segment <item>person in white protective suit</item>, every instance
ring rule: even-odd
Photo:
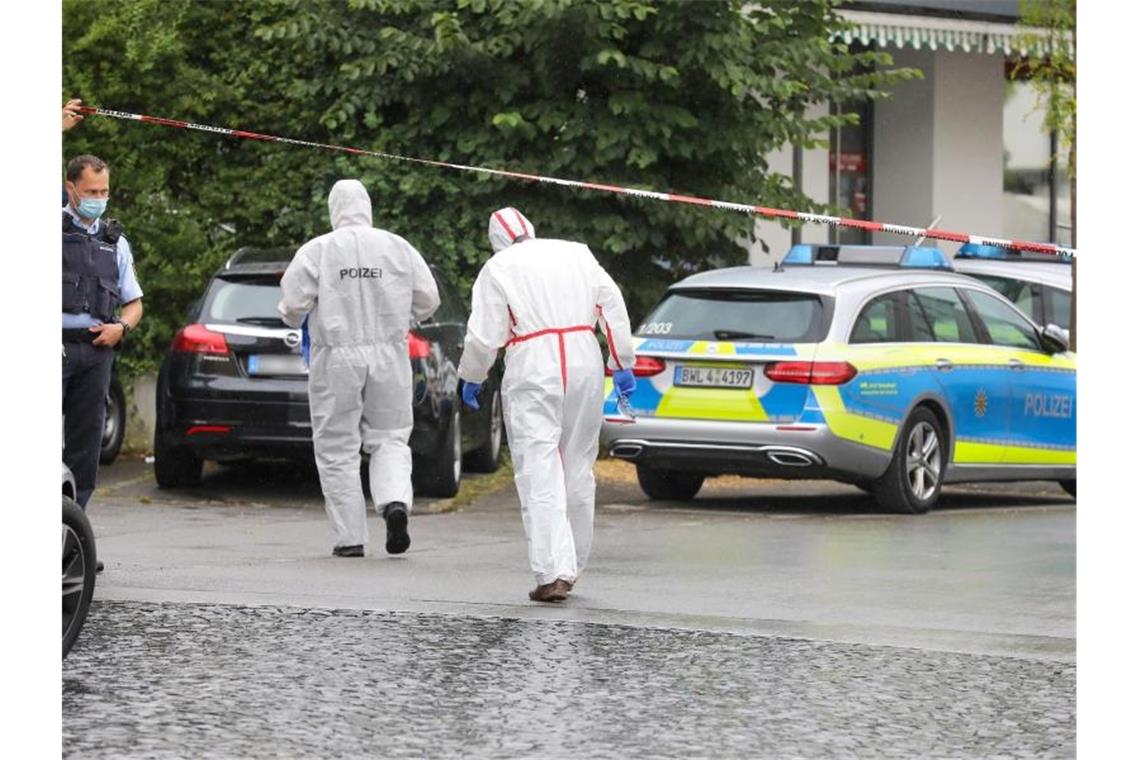
[[[372,227],[372,205],[364,185],[356,179],[336,181],[330,192],[328,203],[332,231],[307,242],[298,250],[281,281],[283,296],[277,308],[286,324],[298,328],[307,317],[312,350],[308,384],[314,451],[328,516],[336,537],[333,555],[343,557],[363,557],[368,535],[360,471],[361,449],[370,455],[369,481],[376,508],[387,523],[386,551],[398,555],[411,545],[406,526],[412,503],[410,433],[413,425],[411,368],[406,338],[413,322],[429,317],[440,303],[437,285],[423,257],[411,244],[393,233]]]
[[[506,347],[502,390],[505,422],[527,539],[530,564],[538,584],[529,597],[536,601],[563,601],[587,564],[592,542],[595,493],[594,468],[602,419],[604,375],[602,357],[595,331],[600,322],[610,349],[610,360],[618,393],[631,394],[636,384],[631,369],[635,360],[628,313],[620,290],[584,244],[534,237],[534,227],[518,210],[508,207],[491,214],[489,238],[495,253],[483,267],[473,287],[472,306],[459,370],[465,402],[478,409],[478,392],[500,349]]]

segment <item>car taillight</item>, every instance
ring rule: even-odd
[[[175,352],[211,354],[229,354],[229,348],[224,335],[220,333],[209,330],[201,324],[191,324],[179,331],[172,342],[171,350]]]
[[[430,355],[431,347],[431,342],[413,332],[409,332],[407,337],[409,355],[410,359],[425,359]]]
[[[647,377],[656,375],[664,371],[666,365],[664,361],[655,357],[637,356],[632,370],[636,377]],[[613,370],[607,366],[604,373],[608,377],[612,376]]]
[[[822,385],[840,385],[849,381],[857,375],[857,369],[848,362],[819,362],[789,361],[787,362],[777,362],[767,365],[764,370],[765,377],[775,382]]]

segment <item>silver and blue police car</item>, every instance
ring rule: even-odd
[[[639,484],[651,499],[688,499],[696,495],[706,477],[728,473],[760,477],[834,479],[863,487],[889,510],[921,514],[936,504],[944,482],[1053,479],[1076,496],[1076,361],[1060,328],[1037,326],[1004,297],[974,278],[952,272],[949,260],[936,248],[889,246],[795,246],[776,268],[738,267],[696,274],[672,286],[636,331],[638,387],[625,414],[608,385],[601,445],[613,456],[636,463]]]
[[[1040,325],[1055,324],[1067,332],[1071,327],[1072,301],[1072,257],[1062,255],[1040,254],[1002,248],[997,246],[967,243],[960,248],[952,262],[954,270],[971,276],[982,281],[1003,295]]]

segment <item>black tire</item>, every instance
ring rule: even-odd
[[[457,399],[452,405],[451,418],[438,450],[432,458],[421,458],[413,463],[413,478],[416,492],[426,496],[440,498],[450,498],[457,494],[460,486],[462,467],[460,408]]]
[[[63,561],[62,588],[63,595],[62,634],[62,657],[66,658],[77,638],[87,616],[94,590],[96,574],[96,552],[94,535],[89,520],[74,500],[65,495],[62,497]]]
[[[1077,496],[1077,483],[1076,479],[1071,479],[1065,480],[1058,481],[1062,489],[1076,500]]]
[[[890,465],[884,475],[875,483],[874,494],[880,506],[890,511],[908,514],[925,513],[935,505],[939,497],[944,478],[948,452],[946,433],[935,414],[927,408],[919,407],[909,417],[901,430]],[[922,462],[908,460],[912,450],[917,450]],[[932,436],[938,449],[925,450]],[[927,482],[932,476],[934,481],[932,486]]]
[[[200,483],[203,465],[203,460],[195,455],[192,450],[185,446],[173,446],[166,443],[167,435],[161,426],[156,430],[154,442],[154,473],[158,488],[163,489],[194,487]]]
[[[482,473],[492,473],[498,470],[504,428],[503,424],[501,394],[496,387],[492,396],[485,441],[479,448],[467,454],[464,460],[464,469],[471,472]]]
[[[684,501],[690,500],[698,493],[704,482],[705,475],[698,473],[694,473],[655,469],[639,464],[636,468],[639,485],[643,491],[649,498],[657,500]]]
[[[121,384],[117,376],[113,374],[106,401],[106,411],[103,436],[100,452],[100,464],[107,465],[113,463],[117,457],[124,440],[127,416],[126,411],[125,395]]]

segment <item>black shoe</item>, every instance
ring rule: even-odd
[[[97,560],[95,570],[97,574],[102,573],[104,569],[104,564],[102,560]]]
[[[363,545],[352,545],[348,546],[336,546],[333,551],[333,556],[340,557],[364,557],[364,550]]]
[[[383,513],[387,528],[386,551],[391,554],[400,554],[405,552],[410,545],[410,538],[407,531],[408,514],[406,506],[399,502],[392,502],[385,506]]]

